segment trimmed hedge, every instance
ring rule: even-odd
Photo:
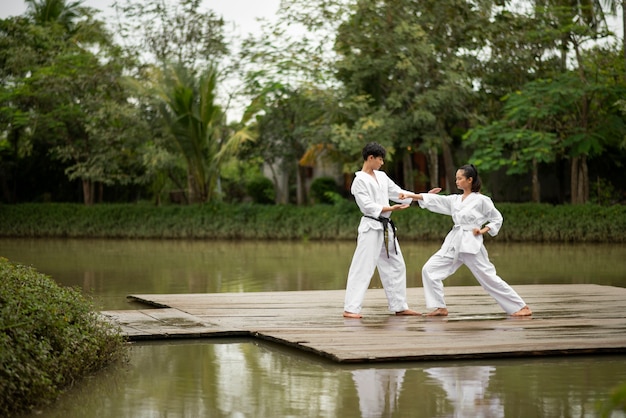
[[[29,267],[12,263],[0,257],[0,416],[8,416],[27,411],[36,406],[51,402],[66,388],[76,380],[102,368],[112,362],[124,358],[125,344],[119,330],[101,319],[90,302],[77,289],[59,287],[53,280]]]
[[[251,204],[214,204],[179,206],[170,205],[158,207],[146,204],[108,204],[89,206],[78,204],[34,204],[0,205],[0,237],[51,237],[144,239],[159,238],[170,239],[323,240],[355,240],[360,214],[354,202],[345,200],[333,205],[317,205],[304,207]],[[523,242],[575,242],[626,243],[626,206],[573,205],[525,204],[502,203],[497,205],[504,217],[504,224],[498,236],[498,241]],[[450,217],[419,209],[415,203],[412,208],[394,213],[393,218],[398,227],[399,236],[405,240],[441,241],[453,225]]]

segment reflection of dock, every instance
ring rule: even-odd
[[[344,290],[246,293],[137,295],[128,296],[133,300],[161,308],[130,311],[105,311],[104,315],[121,326],[123,334],[131,340],[150,340],[172,338],[194,338],[246,336],[272,341],[314,353],[338,362],[355,362],[512,357],[626,352],[626,288],[595,285],[516,285],[515,288],[535,312],[532,318],[510,318],[504,314],[494,300],[479,287],[446,287],[446,300],[451,314],[446,318],[396,317],[387,312],[385,295],[382,289],[370,289],[366,294],[362,319],[346,319],[342,317]],[[416,310],[423,307],[423,288],[408,288],[409,305]]]

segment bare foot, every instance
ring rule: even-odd
[[[396,316],[421,316],[421,313],[408,309],[406,310],[400,311],[395,313]]]
[[[343,317],[346,318],[354,318],[358,319],[362,318],[362,315],[357,313],[347,312],[349,311],[344,311],[343,313]]]
[[[448,316],[448,312],[447,308],[438,308],[433,311],[427,314],[426,316],[432,317],[437,316]]]
[[[510,315],[515,317],[522,316],[531,316],[532,314],[532,313],[531,309],[527,306],[524,307],[518,311]]]

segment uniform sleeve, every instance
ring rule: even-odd
[[[503,217],[500,212],[495,206],[493,202],[489,197],[485,196],[483,200],[483,212],[486,218],[487,222],[485,226],[490,227],[488,232],[490,236],[496,236],[499,232],[503,222]]]
[[[447,215],[452,215],[452,202],[451,196],[441,195],[429,193],[421,193],[422,199],[418,201],[420,207],[431,211],[437,213]]]
[[[351,191],[355,198],[357,204],[363,215],[372,216],[377,218],[382,214],[383,205],[377,203],[373,200],[369,190],[366,183],[362,180],[357,177],[353,182],[351,189]]]
[[[389,200],[397,203],[406,204],[411,204],[413,199],[409,198],[401,200],[397,197],[401,194],[412,194],[413,192],[405,190],[401,188],[394,182],[390,179],[388,179],[388,192]]]

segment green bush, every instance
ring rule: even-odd
[[[58,286],[53,280],[29,267],[10,263],[6,258],[0,258],[0,417],[16,414],[53,400],[66,388],[79,378],[102,368],[113,361],[123,358],[125,351],[125,344],[118,330],[100,318],[89,301],[84,298],[78,290]]]
[[[165,205],[159,207],[147,204],[108,204],[88,206],[77,204],[34,204],[0,205],[0,236],[7,237],[153,239],[244,239],[255,240],[270,239],[293,240],[354,240],[361,215],[356,204],[348,199],[336,199],[332,205],[316,205],[308,206],[216,203],[192,205]],[[501,242],[592,243],[626,243],[626,205],[601,206],[592,204],[582,205],[567,205],[496,203],[504,218],[504,225],[495,239]],[[441,241],[453,225],[451,217],[419,209],[415,204],[411,208],[393,213],[400,240]]]
[[[311,196],[315,203],[326,204],[332,204],[333,200],[331,196],[338,193],[338,187],[335,180],[331,177],[319,177],[314,180],[311,184],[310,190]]]
[[[255,203],[264,204],[273,204],[275,200],[275,194],[274,185],[272,181],[266,177],[262,176],[256,176],[248,181],[246,187],[247,193],[252,199]]]

